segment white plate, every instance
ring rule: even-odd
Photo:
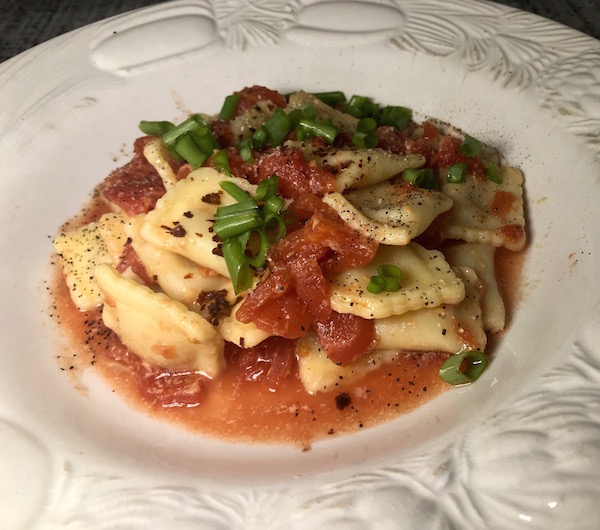
[[[310,0],[198,1],[180,0],[122,16],[67,34],[0,65],[0,308],[2,369],[0,373],[0,526],[4,528],[243,527],[441,528],[534,526],[538,528],[593,527],[600,516],[600,328],[598,251],[600,240],[600,43],[554,23],[506,7],[475,1],[341,1],[313,4]],[[251,84],[262,84],[284,91],[337,89],[371,95],[379,102],[407,105],[420,113],[448,121],[498,148],[525,173],[529,244],[524,291],[512,326],[498,347],[491,367],[475,386],[451,391],[410,415],[358,434],[318,443],[306,454],[291,448],[237,445],[200,438],[132,412],[94,373],[85,374],[90,396],[79,395],[56,365],[57,333],[47,313],[45,283],[52,238],[61,222],[77,211],[92,189],[112,168],[127,161],[140,119],[182,119],[189,110],[217,112],[225,94]]]

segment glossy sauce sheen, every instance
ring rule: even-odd
[[[213,382],[195,374],[179,374],[186,381],[186,389],[178,394],[177,382],[174,386],[161,386],[170,375],[164,370],[149,367],[135,355],[128,352],[117,339],[102,323],[101,310],[81,313],[72,302],[59,265],[54,264],[51,292],[53,301],[52,312],[71,344],[58,357],[60,368],[73,374],[76,384],[82,371],[92,365],[101,373],[108,385],[138,409],[161,420],[171,422],[192,431],[234,441],[293,444],[308,449],[313,441],[372,427],[417,408],[443,391],[452,388],[439,378],[438,370],[449,354],[441,352],[400,352],[395,362],[377,368],[360,379],[349,382],[340,380],[335,390],[324,394],[308,394],[297,377],[297,366],[293,365],[288,376],[276,383],[264,376],[269,364],[259,363],[229,362],[227,367]],[[523,254],[497,249],[496,266],[509,317],[515,302]],[[104,212],[101,204],[96,200],[82,215],[69,223],[71,229],[97,218]]]

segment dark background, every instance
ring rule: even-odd
[[[69,31],[99,20],[131,10],[159,3],[157,0],[0,0],[0,62],[38,44]],[[538,14],[576,29],[600,40],[600,0],[501,0],[500,3]]]

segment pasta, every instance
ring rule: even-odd
[[[287,97],[264,87],[249,87],[228,97],[219,116],[194,115],[179,126],[165,122],[142,122],[143,137],[136,141],[135,159],[107,177],[98,190],[104,213],[77,227],[62,231],[53,242],[73,306],[83,315],[98,312],[102,321],[95,333],[103,338],[110,362],[129,367],[129,378],[143,380],[146,399],[163,408],[201,408],[211,390],[239,395],[239,385],[222,391],[226,381],[267,381],[271,392],[284,387],[295,388],[294,401],[280,401],[278,409],[301,410],[303,399],[329,403],[330,432],[352,432],[348,420],[334,419],[358,393],[388,369],[403,370],[415,359],[428,359],[429,375],[436,373],[445,360],[469,350],[482,362],[489,334],[505,330],[506,311],[495,267],[497,253],[524,249],[523,174],[501,163],[498,155],[472,138],[458,135],[431,121],[417,125],[406,107],[381,106],[360,95],[347,100],[340,92],[317,94],[298,92]],[[324,431],[309,429],[301,435],[306,442],[323,436]],[[389,390],[381,390],[379,400],[391,404]],[[227,411],[223,421],[236,424]]]

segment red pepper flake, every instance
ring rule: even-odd
[[[336,403],[336,407],[338,410],[342,410],[351,404],[351,400],[350,395],[346,392],[345,392],[338,394],[335,398]]]

